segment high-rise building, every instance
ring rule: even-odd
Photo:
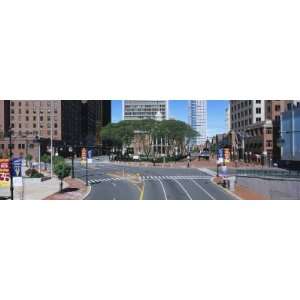
[[[188,122],[189,124],[193,129],[199,133],[199,135],[191,141],[191,146],[198,145],[202,145],[206,142],[207,138],[207,101],[197,100],[189,100],[188,103]]]
[[[44,153],[50,145],[49,140],[53,137],[53,144],[56,149],[64,149],[68,146],[78,147],[83,146],[97,147],[101,145],[98,131],[111,121],[111,100],[90,100],[86,101],[76,100],[46,100],[42,101],[24,100],[0,101],[0,116],[5,108],[6,112],[5,119],[6,125],[4,130],[6,137],[9,126],[12,131],[12,149],[14,154],[20,156],[20,155],[31,154],[35,159],[37,156],[38,146],[39,142]],[[4,152],[8,151],[8,138],[0,140],[0,150]],[[1,118],[0,127],[3,123]]]
[[[123,100],[122,104],[123,104],[122,114],[123,116],[123,120],[131,120],[150,119],[154,119],[161,120],[168,119],[168,101],[162,100]]]
[[[265,105],[264,100],[231,100],[230,103],[231,125],[231,128],[237,132],[244,132],[247,126],[257,123],[265,121]]]
[[[225,110],[225,122],[226,132],[228,133],[231,129],[231,119],[230,108],[230,104]]]

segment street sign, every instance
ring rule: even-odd
[[[9,163],[9,159],[0,159],[0,188],[6,188],[10,186],[10,176]]]
[[[218,148],[217,155],[218,160],[220,158],[224,158],[224,150],[225,149],[221,148],[219,150]]]
[[[13,182],[14,186],[19,187],[23,186],[22,173],[22,159],[18,158],[14,158],[12,162],[12,170]]]
[[[92,150],[88,150],[87,155],[88,153],[88,163],[92,163],[93,151]]]
[[[22,177],[22,159],[16,158],[14,160],[13,158],[12,165],[13,169],[12,170],[12,176],[15,177]]]

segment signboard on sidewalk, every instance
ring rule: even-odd
[[[92,163],[93,153],[93,151],[92,150],[88,150],[87,154],[88,152],[88,163]]]
[[[226,163],[230,162],[230,149],[228,148],[224,148],[224,159]]]
[[[223,148],[219,148],[217,151],[217,164],[223,164],[224,160],[224,150]]]
[[[12,162],[12,173],[14,186],[21,186],[23,185],[22,176],[22,159],[18,158],[14,158]]]
[[[10,186],[10,176],[9,163],[9,159],[0,159],[0,188],[6,188]]]
[[[81,153],[81,162],[82,164],[86,162],[87,158],[87,152],[86,148],[82,148]]]

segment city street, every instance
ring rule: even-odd
[[[212,176],[198,169],[189,168],[170,168],[148,167],[137,167],[118,165],[107,162],[95,162],[89,165],[88,172],[88,180],[92,190],[86,199],[89,200],[97,199],[102,200],[161,200],[217,200],[222,199],[226,200],[235,199],[234,197],[215,184],[211,182]],[[76,162],[75,165],[75,176],[85,181],[85,167]]]

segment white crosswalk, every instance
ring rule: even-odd
[[[204,180],[208,180],[212,178],[209,176],[141,176],[141,181],[169,180],[193,180],[197,179]],[[127,178],[125,177],[116,177],[112,178],[108,177],[108,178],[95,179],[89,180],[89,183],[90,185],[104,182],[117,181],[123,180],[127,180]]]

